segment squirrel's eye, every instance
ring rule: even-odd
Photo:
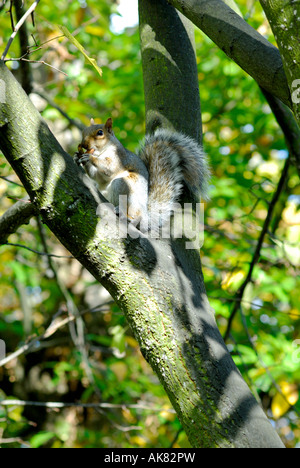
[[[103,136],[104,133],[103,130],[98,130],[97,135],[98,136]]]

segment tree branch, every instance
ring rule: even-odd
[[[18,22],[16,25],[12,34],[1,57],[2,62],[5,58],[13,41],[17,34],[19,30],[28,17],[29,16],[33,13],[37,6],[40,1],[41,0],[35,0],[33,4],[31,6]]]
[[[154,412],[161,412],[163,408],[147,405],[142,403],[132,404],[121,404],[99,403],[93,403],[55,402],[44,402],[34,401],[14,400],[10,399],[8,400],[0,400],[0,406],[30,406],[50,408],[57,409],[69,407],[89,408],[98,409],[122,409],[124,408],[131,409]],[[169,410],[168,408],[163,410],[174,414],[174,410],[170,408]]]
[[[56,315],[51,322],[43,334],[32,339],[19,348],[15,351],[4,358],[0,360],[0,367],[5,365],[20,356],[27,353],[31,350],[37,351],[39,348],[39,346],[43,340],[47,339],[54,334],[60,329],[66,325],[69,325],[78,319],[82,315],[87,311],[84,311],[80,314],[78,310],[74,314],[69,312],[69,316],[63,319],[59,319]]]
[[[261,249],[263,244],[264,238],[268,230],[273,214],[276,205],[281,194],[287,179],[288,172],[290,161],[290,156],[286,162],[283,170],[276,190],[270,203],[267,215],[253,255],[252,260],[250,264],[247,276],[243,283],[239,289],[236,295],[236,300],[232,311],[228,320],[226,331],[224,337],[224,341],[226,342],[229,336],[233,320],[238,310],[240,309],[243,298],[244,292],[248,284],[252,281],[252,277],[254,268],[259,260],[260,256]]]
[[[292,98],[292,107],[299,126],[300,126],[300,38],[299,34],[300,12],[300,6],[298,1],[290,0],[260,0],[260,2],[269,22],[278,45],[279,50],[281,54]]]
[[[4,215],[0,219],[0,244],[5,244],[9,236],[17,230],[20,226],[24,224],[28,224],[30,220],[36,213],[36,208],[29,200],[25,201],[19,200],[21,201],[16,202],[12,207],[8,209]]]
[[[54,108],[68,121],[70,125],[74,126],[80,130],[81,132],[86,127],[79,121],[73,119],[59,106],[51,99],[51,97],[37,89],[34,89],[34,93],[38,95],[47,102],[50,106]]]
[[[284,135],[287,147],[289,150],[291,155],[295,161],[295,164],[300,177],[300,129],[291,110],[278,99],[268,92],[261,88],[261,92],[262,91]]]
[[[29,62],[24,61],[20,61],[21,80],[22,86],[25,91],[28,95],[32,92],[32,78],[31,67]],[[26,22],[25,20],[20,28],[19,32],[19,36],[20,50],[22,57],[28,53],[29,44],[27,28]],[[14,0],[14,4],[16,16],[18,22],[22,20],[24,14],[26,13],[24,8],[24,4],[23,0]]]
[[[3,244],[10,246],[26,249],[27,250],[38,255],[47,257],[52,258],[68,258],[66,259],[76,258],[72,256],[67,256],[51,254],[50,253],[38,251],[29,247],[25,245],[21,244],[6,242]]]
[[[281,57],[278,49],[270,43],[228,6],[221,0],[168,0],[168,3],[174,6],[195,24],[233,60],[244,70],[257,81],[257,83],[290,107],[292,107],[290,92],[285,74]]]

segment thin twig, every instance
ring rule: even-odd
[[[41,252],[28,247],[28,246],[21,244],[19,244],[7,242],[1,245],[5,245],[23,248],[28,250],[32,252],[42,256],[46,256],[56,258],[65,258],[72,259],[76,257],[71,256],[67,256],[51,254],[45,252]]]
[[[44,402],[34,401],[12,400],[0,400],[0,406],[31,406],[51,408],[57,409],[71,407],[91,408],[98,409],[98,408],[105,409],[130,409],[145,410],[155,412],[161,412],[163,408],[140,404],[127,404],[129,405],[121,404],[99,403],[86,403],[64,402]],[[176,413],[172,408],[168,408],[163,410],[172,413]]]
[[[59,35],[52,38],[40,44],[37,43],[33,35],[31,35],[35,43],[34,45],[30,46],[28,46],[26,52],[22,55],[20,57],[5,59],[5,62],[10,61],[19,61],[25,59],[25,57],[34,53],[42,49],[44,45],[49,43],[64,36],[65,35]],[[37,47],[34,49],[32,48]]]
[[[10,17],[11,25],[12,30],[14,31],[14,26],[13,11],[13,2],[14,4],[13,0],[10,0],[10,6],[8,12]]]
[[[274,378],[268,366],[264,362],[259,353],[257,350],[255,343],[251,335],[248,327],[246,321],[246,320],[241,307],[241,311],[240,309],[243,325],[247,335],[248,340],[252,348],[255,353],[260,364],[264,369],[266,373],[270,379],[273,385],[284,400],[290,405],[298,415],[300,414],[300,410],[297,409],[296,404],[292,404],[288,401],[287,397],[282,391],[282,390]]]
[[[267,232],[273,215],[274,209],[282,191],[285,184],[288,172],[290,161],[290,156],[286,161],[284,168],[282,172],[281,177],[276,190],[270,203],[269,208],[264,224],[253,255],[252,260],[250,264],[247,276],[245,280],[239,289],[237,293],[237,297],[232,311],[230,315],[224,337],[224,342],[229,338],[230,332],[233,320],[236,314],[240,308],[246,286],[252,281],[252,276],[254,268],[257,263],[259,259],[261,250],[263,243],[264,238]]]
[[[17,231],[19,227],[30,222],[30,219],[35,215],[36,211],[36,207],[28,200],[19,200],[6,211],[0,218],[0,244],[5,244],[9,236]]]
[[[1,360],[0,361],[0,367],[1,367],[23,354],[27,353],[34,348],[35,352],[39,349],[42,341],[47,339],[57,332],[58,330],[62,328],[66,325],[71,323],[78,319],[78,316],[69,314],[66,318],[59,320],[58,318],[59,314],[56,314],[50,324],[42,335],[37,336],[30,341],[26,343],[14,352],[9,355]],[[97,306],[91,309],[86,309],[78,313],[80,317],[89,312],[98,312],[113,301],[107,301],[109,302]]]
[[[16,182],[9,179],[8,177],[4,176],[0,176],[0,178],[10,183],[20,187],[23,188],[24,188],[23,185],[20,184]]]
[[[80,352],[82,358],[82,362],[87,376],[91,384],[93,384],[96,393],[100,396],[98,388],[95,383],[95,380],[91,369],[85,344],[84,327],[84,323],[81,315],[77,307],[74,302],[70,293],[63,282],[60,279],[55,263],[51,259],[48,252],[48,248],[45,233],[40,218],[37,217],[39,232],[43,246],[44,252],[47,253],[48,263],[49,267],[52,271],[58,286],[66,302],[69,317],[76,319],[68,321],[70,334],[73,342]]]
[[[59,321],[55,318],[43,334],[33,339],[29,342],[20,347],[19,349],[12,353],[8,356],[0,360],[0,367],[4,366],[9,362],[23,354],[28,352],[31,349],[35,347],[38,349],[39,346],[37,346],[41,341],[48,338],[53,335],[56,331],[72,321],[73,321],[77,318],[74,316],[68,316],[68,317]]]
[[[34,93],[38,95],[43,99],[47,101],[49,105],[59,111],[63,117],[67,119],[69,123],[77,128],[81,131],[83,130],[84,126],[79,122],[69,117],[69,115],[59,106],[47,95],[44,93],[38,90],[34,89]]]
[[[43,60],[35,60],[27,59],[23,57],[19,57],[21,58],[11,58],[3,60],[6,62],[11,61],[25,61],[31,63],[39,63],[47,66],[67,76],[67,74],[61,70],[54,66],[48,63]]]
[[[16,25],[12,34],[10,37],[5,49],[1,57],[1,59],[3,62],[5,58],[12,43],[20,28],[26,20],[36,8],[40,0],[35,0],[34,2]]]
[[[15,443],[24,444],[24,442],[21,438],[17,437],[13,438],[4,438],[6,439],[1,438],[0,440],[0,444],[8,444]]]
[[[31,67],[29,63],[21,61],[20,66],[20,81],[23,88],[27,95],[31,94],[33,86],[33,79]],[[20,29],[18,35],[20,50],[22,55],[26,55],[28,53],[29,45],[29,39],[27,25],[25,21]],[[16,18],[17,21],[20,21],[26,10],[24,4],[24,0],[14,0],[13,3],[14,3]]]

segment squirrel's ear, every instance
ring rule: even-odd
[[[111,118],[110,118],[106,121],[105,126],[106,130],[110,133],[112,133],[113,129],[112,131],[113,122]]]
[[[95,125],[95,122],[93,118],[91,118],[90,121],[90,125]]]

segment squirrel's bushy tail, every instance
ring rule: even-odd
[[[197,200],[201,197],[207,199],[208,184],[210,176],[210,171],[208,165],[206,156],[201,146],[193,139],[183,134],[164,129],[157,129],[154,134],[148,135],[146,137],[144,146],[140,150],[139,155],[146,165],[148,169],[150,177],[149,195],[148,206],[151,219],[160,213],[160,225],[168,218],[173,210],[174,205],[179,199],[185,184]]]

